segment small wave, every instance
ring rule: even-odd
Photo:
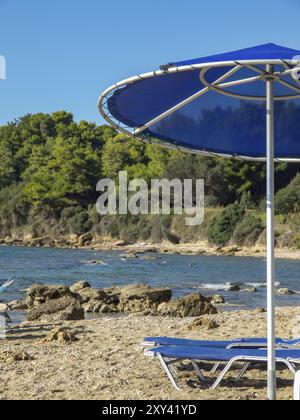
[[[265,288],[267,287],[267,283],[244,283],[245,286],[259,288]],[[281,283],[279,282],[275,282],[275,287],[280,287],[281,285]]]
[[[198,287],[205,289],[214,290],[226,290],[233,285],[231,284],[233,283],[217,284],[208,283],[204,284],[202,284]]]
[[[244,283],[236,282],[234,283],[229,282],[225,283],[208,283],[200,284],[199,287],[200,288],[204,289],[222,291],[222,290],[227,291],[230,287],[238,285],[238,286],[243,287],[252,287],[257,289],[262,288],[266,288],[268,284],[264,283],[254,283],[248,282],[250,283]],[[282,284],[280,282],[276,282],[274,286],[278,287]]]

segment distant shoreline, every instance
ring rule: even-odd
[[[116,241],[106,238],[102,240],[100,238],[88,244],[84,245],[73,238],[69,238],[59,241],[48,238],[14,239],[10,238],[0,239],[0,246],[14,246],[36,248],[74,249],[85,250],[93,250],[101,252],[112,251],[119,251],[138,254],[149,253],[154,253],[178,255],[197,256],[205,255],[208,256],[249,257],[266,258],[266,249],[258,246],[250,247],[240,247],[235,245],[222,247],[214,247],[210,245],[205,241],[194,243],[184,243],[176,245],[168,242],[156,243],[140,243],[126,244],[121,241]],[[300,250],[285,248],[276,248],[275,251],[276,258],[281,259],[287,259],[300,260]]]

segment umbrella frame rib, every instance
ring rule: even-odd
[[[295,60],[240,60],[234,61],[214,62],[177,67],[170,67],[167,69],[141,74],[121,81],[111,86],[100,95],[98,102],[99,111],[103,118],[113,127],[120,132],[126,135],[137,139],[143,142],[162,146],[167,149],[213,157],[232,158],[249,161],[266,162],[266,157],[254,157],[235,154],[227,154],[215,153],[205,149],[195,149],[182,146],[178,144],[174,144],[159,140],[144,134],[145,130],[155,123],[177,111],[179,109],[211,90],[216,90],[221,94],[237,97],[246,100],[255,100],[266,101],[266,97],[251,97],[233,94],[218,88],[226,79],[243,67],[251,69],[261,74],[265,78],[267,73],[255,66],[270,66],[283,65],[287,70],[283,72],[274,72],[274,75],[289,75],[297,70],[288,66],[296,66]],[[109,111],[106,106],[108,98],[117,90],[124,87],[142,80],[174,73],[199,70],[199,72],[207,72],[209,69],[218,67],[233,67],[229,72],[219,79],[206,87],[189,98],[147,123],[142,127],[129,127],[114,118]],[[299,89],[293,85],[287,86],[285,81],[281,80],[277,82],[285,85],[299,94],[279,97],[274,97],[274,101],[282,101],[300,98],[300,81],[298,81]],[[274,162],[300,163],[300,158],[275,158]],[[237,81],[235,85],[245,82],[243,80]]]

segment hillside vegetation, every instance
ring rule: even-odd
[[[133,242],[138,240],[160,242],[172,232],[183,242],[206,240],[215,245],[233,243],[241,245],[251,245],[262,239],[265,225],[264,209],[265,203],[265,169],[264,164],[189,155],[144,144],[117,133],[111,128],[84,121],[76,123],[70,113],[60,111],[51,115],[45,114],[27,115],[0,128],[0,238],[29,235],[36,237],[61,237],[69,235],[82,235],[90,232],[94,235]],[[205,178],[206,214],[204,225],[186,228],[183,216],[101,216],[97,214],[95,204],[98,197],[96,190],[97,181],[107,177],[117,180],[120,170],[127,170],[129,179],[142,177],[149,183],[152,178]],[[300,165],[276,164],[276,218],[278,243],[290,247],[300,247]]]

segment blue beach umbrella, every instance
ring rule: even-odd
[[[125,134],[140,140],[191,153],[256,161],[266,161],[267,171],[267,273],[268,295],[268,397],[272,400],[276,399],[275,321],[274,209],[274,162],[300,162],[300,118],[292,118],[294,114],[300,115],[300,85],[298,72],[300,59],[300,51],[271,44],[264,45],[228,53],[164,65],[157,71],[136,76],[115,84],[104,92],[99,98],[99,110],[103,117],[114,127]]]

